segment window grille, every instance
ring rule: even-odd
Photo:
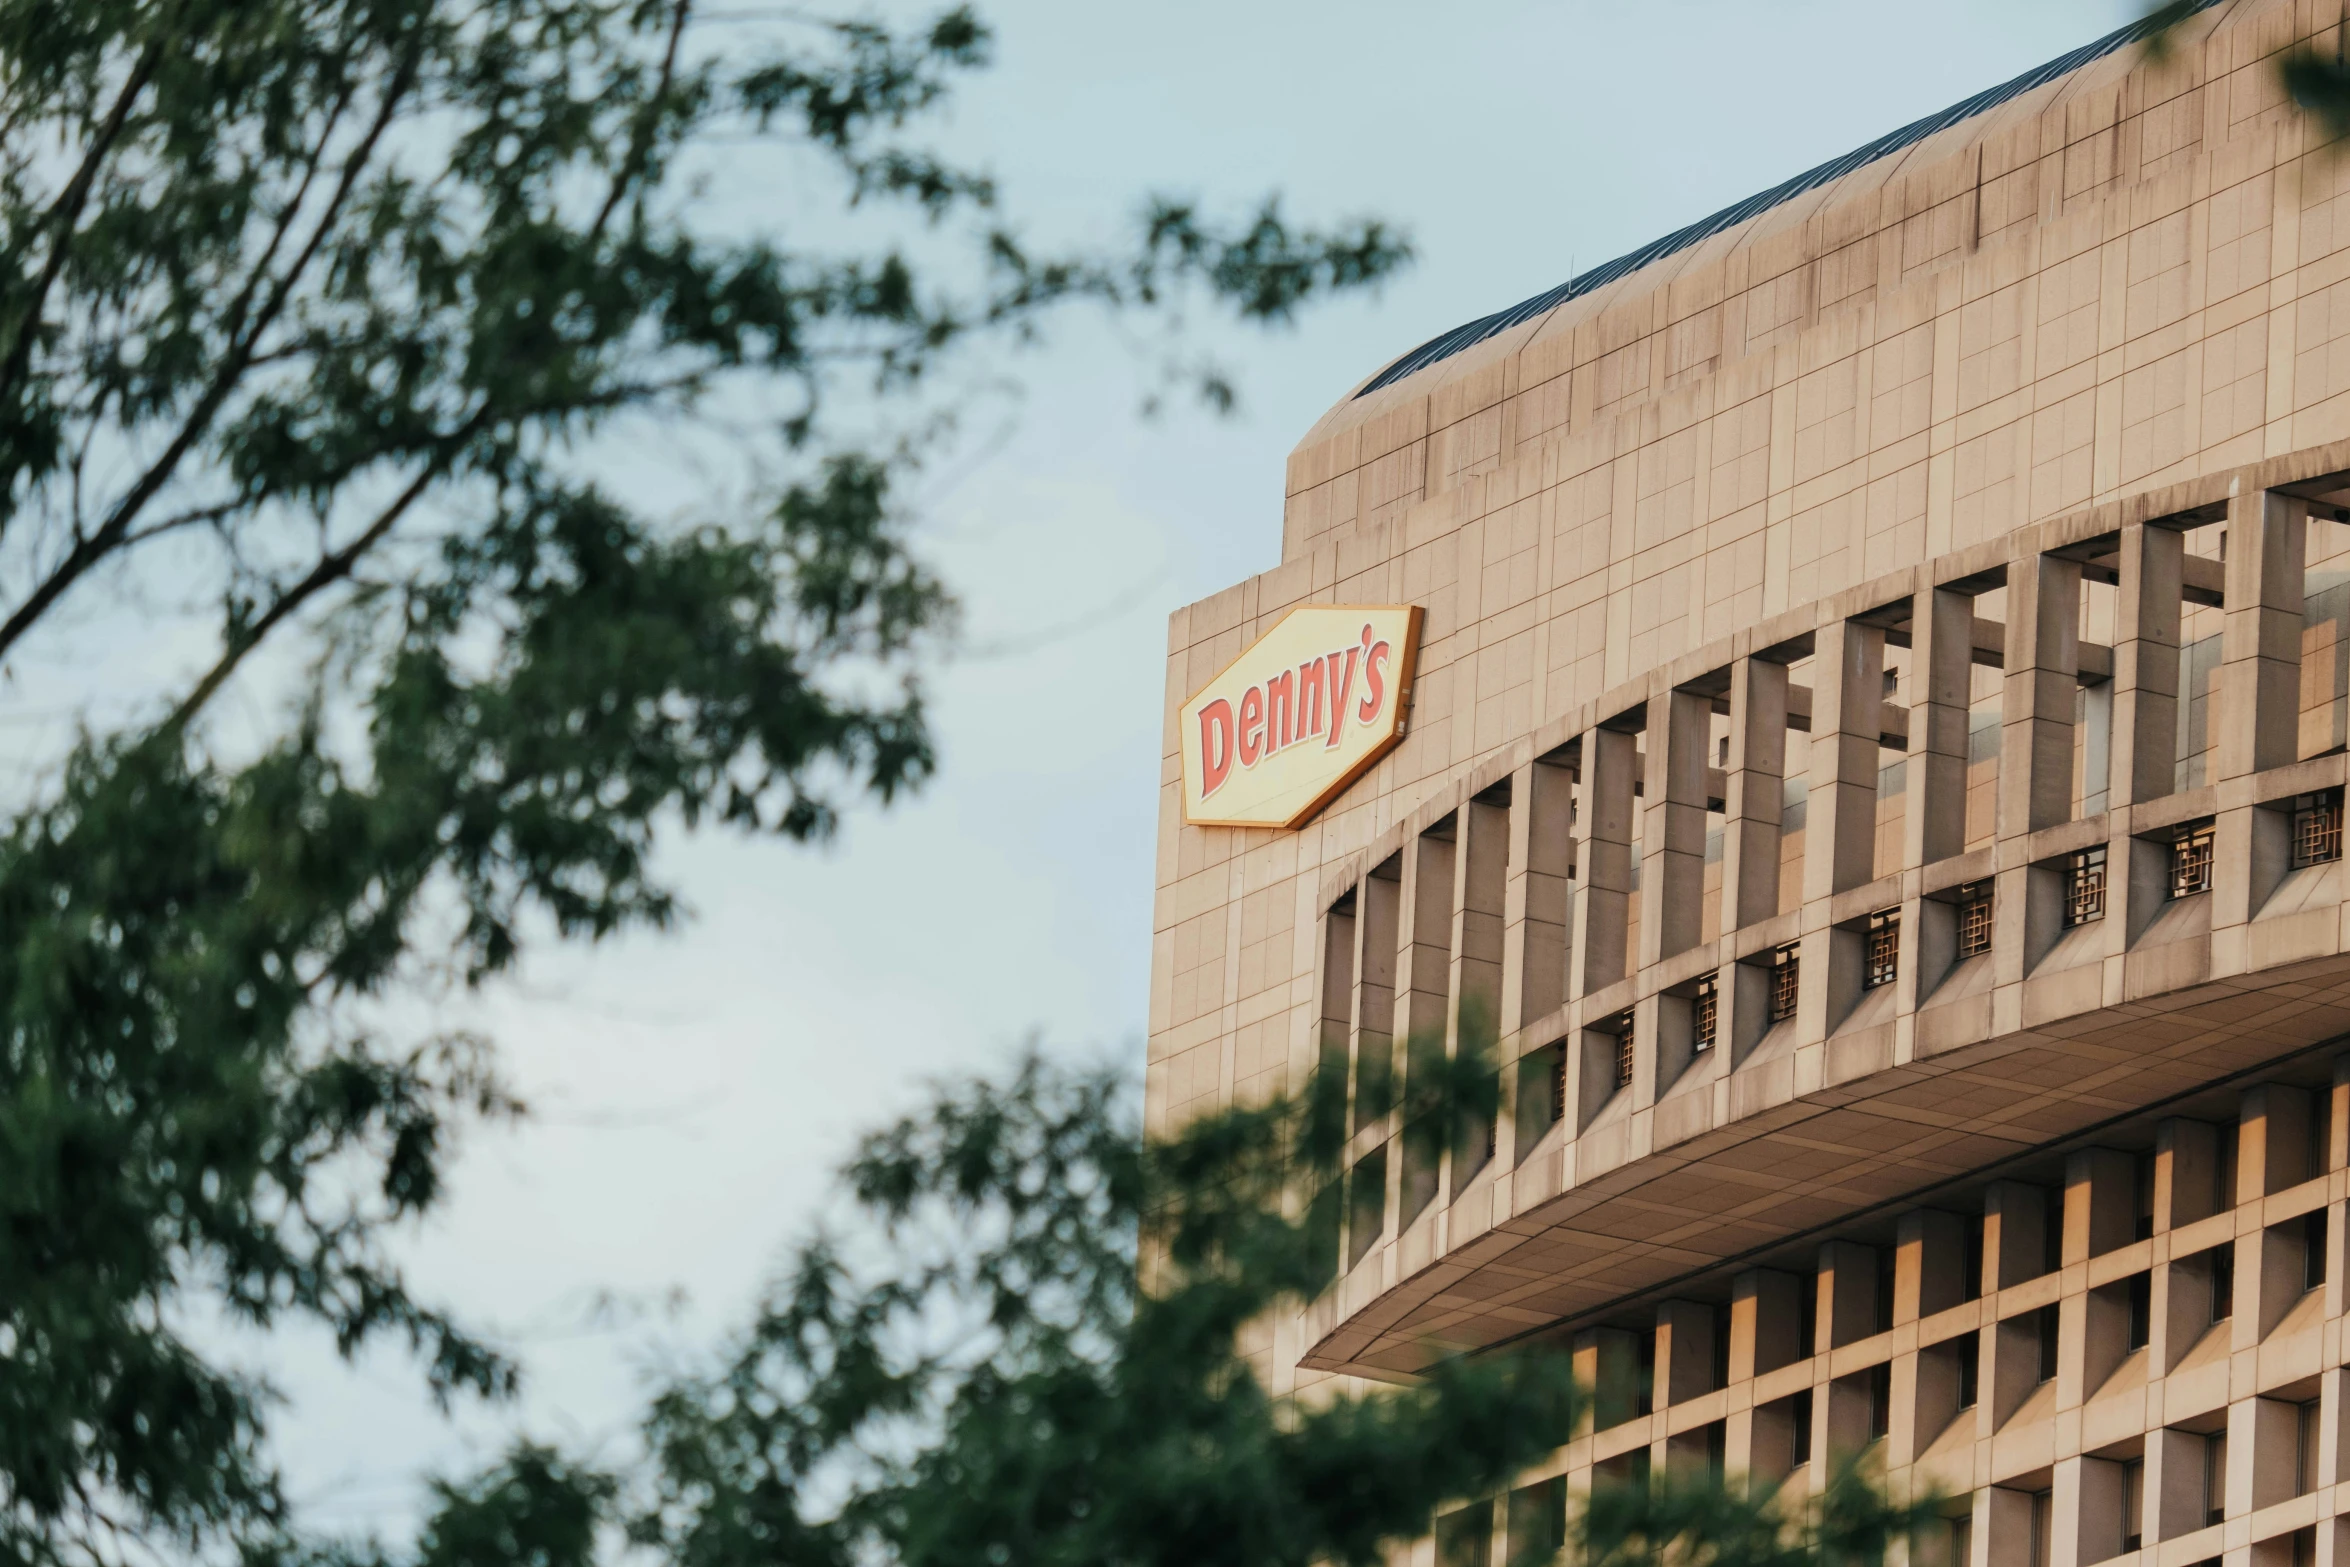
[[[1628,1011],[1620,1017],[1615,1053],[1614,1086],[1619,1089],[1628,1087],[1633,1081],[1635,1036],[1632,1014]]]
[[[2067,860],[2063,920],[2064,925],[2069,928],[2104,918],[2105,913],[2107,849],[2101,846],[2073,853]]]
[[[1715,1043],[1719,1016],[1718,975],[1710,975],[1699,982],[1692,1009],[1693,1053],[1702,1054],[1711,1050]]]
[[[1897,972],[1900,918],[1898,909],[1881,911],[1869,917],[1866,935],[1867,945],[1863,989],[1873,989],[1892,982]]]
[[[2174,840],[2171,851],[2169,896],[2174,899],[2210,892],[2212,883],[2214,832],[2210,825],[2183,832]]]
[[[1770,1021],[1775,1024],[1795,1016],[1799,991],[1799,948],[1791,942],[1774,950],[1771,980]]]
[[[1564,1119],[1566,1106],[1566,1048],[1562,1045],[1553,1050],[1549,1078],[1550,1119],[1554,1125]]]
[[[2342,850],[2342,800],[2337,793],[2301,796],[2294,803],[2292,825],[2293,865],[2296,869],[2340,859]]]
[[[1993,929],[1993,896],[1990,886],[1978,883],[1962,888],[1959,895],[1957,954],[1962,959],[1991,951]]]

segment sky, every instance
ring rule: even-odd
[[[2089,40],[2135,14],[2127,0],[1793,0],[1309,5],[1209,0],[1178,6],[996,0],[997,62],[948,111],[940,139],[1000,177],[1008,207],[1045,235],[1112,236],[1149,191],[1179,192],[1235,214],[1272,189],[1303,219],[1380,214],[1413,232],[1418,265],[1375,298],[1319,310],[1290,331],[1197,334],[1240,378],[1238,414],[1137,416],[1152,362],[1128,335],[1077,322],[1019,365],[1024,395],[993,410],[924,485],[925,538],[966,608],[964,652],[930,673],[943,768],[916,800],[852,812],[835,842],[815,850],[714,836],[674,842],[665,863],[695,912],[679,931],[541,959],[483,1006],[533,1118],[467,1137],[445,1210],[400,1245],[414,1281],[521,1356],[528,1383],[516,1407],[435,1414],[411,1366],[386,1353],[347,1367],[302,1335],[242,1350],[288,1394],[279,1429],[294,1495],[320,1525],[399,1535],[416,1515],[425,1476],[472,1467],[523,1431],[610,1458],[623,1454],[649,1378],[707,1351],[747,1310],[786,1244],[826,1210],[830,1171],[860,1131],[914,1105],[929,1080],[1002,1063],[1028,1039],[1140,1068],[1147,994],[1166,614],[1277,562],[1285,454],[1351,384],[1429,336],[1517,300]]]

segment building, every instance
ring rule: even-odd
[[[1439,1522],[1445,1558],[1504,1562],[1567,1485],[1696,1463],[1811,1483],[1826,1455],[1876,1442],[1889,1471],[1955,1494],[1950,1547],[1975,1567],[2350,1563],[2343,1243],[2350,1117],[2350,933],[2341,828],[2350,735],[2350,171],[2281,95],[2280,51],[2341,46],[2342,0],[2230,0],[2205,7],[2164,65],[2117,36],[1395,362],[1338,402],[1289,459],[1280,564],[1171,617],[1148,1085],[1154,1128],[1338,1063],[1357,1092],[1339,1281],[1261,1346],[1277,1384],[1388,1377],[1533,1333],[1568,1336],[1603,1402],[1595,1428],[1495,1502]],[[1384,1103],[1413,1032],[1457,1046],[1462,1011],[1496,1018],[1503,1111],[1492,1136],[1414,1164]],[[1350,674],[1378,642],[1400,687],[1377,713]],[[1298,606],[1406,606],[1376,626]]]

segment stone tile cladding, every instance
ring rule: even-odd
[[[2159,1158],[2179,1127],[2261,1120],[2195,1096],[2334,1095],[2326,1043],[2350,1032],[2343,870],[2295,851],[2350,777],[2350,309],[2350,173],[2277,98],[2272,57],[2299,38],[2334,47],[2340,0],[2244,0],[2209,12],[2166,67],[2118,55],[1324,418],[1290,460],[1282,565],[1171,617],[1146,1099],[1150,1127],[1296,1083],[1321,1059],[1354,1074],[1358,1123],[1340,1284],[1255,1345],[1273,1383],[1306,1390],[1333,1374],[1404,1376],[1428,1358],[1539,1331],[1672,1354],[1669,1324],[1727,1309],[1730,1385],[1703,1421],[1671,1397],[1562,1453],[1559,1474],[1652,1457],[1760,1465],[1752,1410],[1818,1381],[1819,1452],[1850,1441],[1854,1376],[1902,1471],[1965,1433],[1976,1567],[2037,1559],[2058,1567],[2104,1559],[2105,1489],[2129,1483],[2167,1509],[2179,1473],[2160,1431],[2208,1438],[2211,1412],[2163,1413],[2183,1361],[2141,1378],[2143,1419],[2084,1431],[2118,1385],[2077,1369],[2111,1300],[2104,1250],[1990,1284],[1965,1326],[2057,1304],[2055,1392],[1919,1434],[1920,1329],[1870,1362],[1845,1346],[1757,1377],[1737,1361],[1739,1289],[1811,1277],[1831,1318],[1834,1245],[1902,1257],[1912,1229],[1992,1215],[2001,1186],[2065,1184],[2079,1160]],[[1289,607],[1302,602],[1420,603],[1428,629],[1405,742],[1300,833],[1187,828],[1180,819],[1176,708]],[[2338,1308],[2223,1335],[2221,1425],[2258,1427],[2224,1461],[2274,1447],[2269,1338],[2307,1338],[2324,1438],[2310,1487],[2274,1503],[2229,1491],[2220,1532],[2145,1530],[2164,1567],[2260,1549],[2330,1518],[2340,1422]],[[1468,1001],[1495,1019],[1504,1109],[1490,1141],[1414,1167],[1363,1074],[1417,1031],[1458,1049]],[[2175,1291],[2164,1216],[2140,1263],[2160,1321]],[[1978,1375],[2011,1392],[2022,1341],[1990,1326]],[[2226,1211],[2261,1236],[2296,1221],[2267,1190]],[[2168,895],[2203,828],[2214,847],[2210,890]],[[2295,1192],[2339,1202],[2341,1152]],[[1990,949],[1963,952],[1957,932],[1987,907]]]

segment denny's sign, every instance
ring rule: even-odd
[[[1418,648],[1422,611],[1416,606],[1303,606],[1293,610],[1183,706],[1180,719],[1186,821],[1195,825],[1295,828],[1311,817],[1399,741]]]

